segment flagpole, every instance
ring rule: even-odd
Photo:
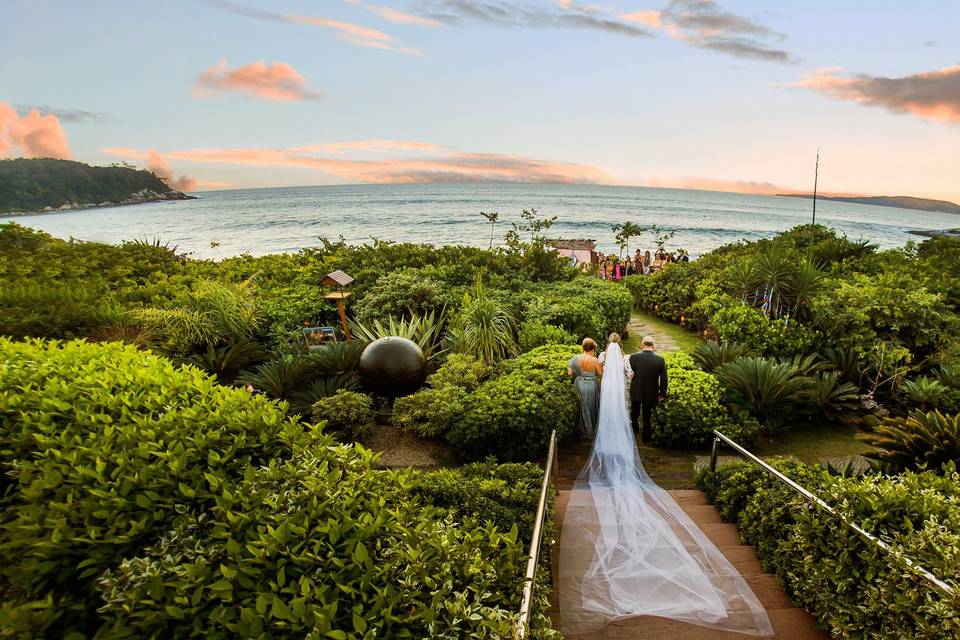
[[[813,209],[812,224],[815,225],[816,223],[816,208],[817,190],[817,186],[819,170],[819,154],[820,150],[818,146],[816,158],[815,175],[813,194]]]

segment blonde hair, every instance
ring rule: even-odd
[[[596,342],[588,337],[583,339],[582,343],[582,347],[585,352],[591,352],[596,350],[597,346]]]
[[[609,343],[620,343],[621,341],[620,335],[614,332],[609,335],[608,340]]]

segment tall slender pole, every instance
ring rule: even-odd
[[[817,187],[818,178],[819,170],[819,152],[820,150],[818,146],[816,158],[815,175],[813,194],[813,207],[812,224],[815,225],[816,223],[816,209]]]

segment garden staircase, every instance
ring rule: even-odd
[[[795,606],[781,589],[775,576],[765,573],[750,546],[742,544],[735,525],[723,523],[717,510],[709,504],[704,493],[696,490],[670,490],[669,492],[687,514],[717,547],[746,580],[767,612],[778,640],[828,640],[830,636],[825,632],[816,628],[814,618],[806,611]],[[590,634],[567,636],[568,640],[743,640],[753,636],[717,630],[658,617],[641,616],[614,622],[603,629]],[[575,451],[561,452],[559,468],[559,494],[556,505],[557,530],[551,555],[553,563],[553,576],[557,575],[558,546],[563,544],[561,529],[564,511],[576,476],[582,464],[582,457],[574,444]],[[551,617],[556,628],[560,628],[559,604],[556,585],[551,596]],[[591,551],[584,548],[582,562],[589,564]]]

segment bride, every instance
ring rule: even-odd
[[[653,483],[641,463],[626,405],[625,378],[632,375],[619,346],[619,336],[613,333],[602,357],[606,363],[602,382],[599,415],[592,452],[571,491],[562,526],[558,576],[562,631],[566,636],[596,631],[614,620],[639,616],[657,616],[718,629],[771,637],[774,632],[763,607],[739,573],[666,492]]]

